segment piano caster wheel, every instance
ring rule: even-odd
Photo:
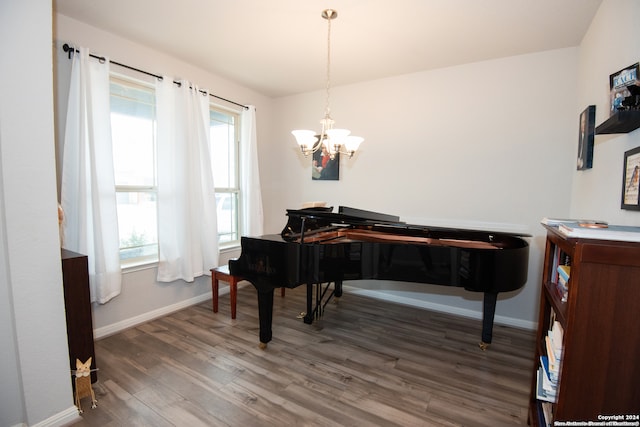
[[[259,347],[261,350],[265,350],[267,347],[267,343],[260,342],[259,345]]]
[[[479,347],[482,351],[486,351],[486,350],[490,345],[490,343],[481,342],[479,343]]]

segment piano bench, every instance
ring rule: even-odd
[[[212,287],[213,313],[218,313],[219,281],[223,281],[229,283],[230,295],[231,319],[236,319],[237,288],[238,282],[244,280],[242,277],[233,275],[230,273],[228,265],[224,265],[211,269]],[[281,296],[285,297],[285,288],[281,287]]]

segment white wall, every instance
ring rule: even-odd
[[[160,75],[164,75],[189,80],[217,95],[245,105],[255,105],[257,110],[257,130],[258,138],[269,133],[271,99],[160,52],[132,42],[118,36],[90,26],[62,15],[55,15],[54,35],[57,47],[56,64],[57,85],[59,96],[57,105],[59,114],[63,116],[64,103],[59,100],[65,97],[68,75],[68,67],[67,56],[60,50],[63,43],[90,48],[92,53],[109,57],[112,60]],[[198,277],[193,284],[180,281],[170,283],[156,283],[156,267],[123,273],[122,293],[105,305],[94,304],[93,309],[95,336],[100,337],[155,317],[207,299],[211,297],[210,277]],[[238,256],[240,251],[236,250],[221,255],[220,262],[225,264],[229,257]],[[127,71],[112,65],[112,70],[123,72]],[[61,138],[62,132],[58,128],[57,136]],[[234,106],[221,102],[221,106]]]
[[[576,115],[575,111],[576,81],[568,77],[577,73],[577,48],[564,49],[482,62],[334,88],[332,92],[332,115],[338,127],[345,127],[366,138],[359,153],[350,161],[342,159],[341,181],[311,181],[309,161],[297,153],[290,129],[315,127],[322,115],[322,93],[318,92],[278,99],[276,104],[273,145],[262,163],[288,166],[263,169],[263,190],[267,191],[267,229],[273,232],[283,227],[283,207],[297,207],[304,201],[323,200],[334,206],[343,205],[395,214],[410,223],[476,227],[532,233],[529,280],[524,289],[503,296],[497,307],[497,321],[532,327],[536,320],[544,231],[538,222],[545,216],[568,216],[571,178],[575,162]],[[481,297],[459,289],[379,283],[366,284],[395,291],[384,290],[386,297],[418,305],[445,307],[450,311],[479,316],[481,311]]]
[[[576,112],[580,112],[589,105],[596,105],[596,124],[600,124],[609,117],[609,75],[640,60],[640,3],[636,0],[605,0],[601,6],[581,44],[578,71],[578,79],[579,83]],[[628,134],[612,135],[600,135],[595,137],[593,168],[585,171],[574,171],[571,198],[571,216],[578,218],[589,218],[606,220],[613,224],[640,225],[640,212],[620,209],[624,152],[636,147],[640,146],[640,130]],[[577,138],[574,144],[577,153]]]
[[[0,58],[0,235],[2,242],[0,249],[0,282],[1,314],[0,339],[0,425],[61,425],[78,417],[73,404],[65,322],[61,267],[58,234],[55,180],[51,37],[51,2],[47,0],[22,1],[18,0],[3,0],[0,4],[0,47],[3,53]]]

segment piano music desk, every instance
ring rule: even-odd
[[[230,273],[228,265],[223,265],[210,270],[212,274],[212,290],[213,310],[214,314],[218,312],[219,281],[223,281],[229,283],[230,295],[231,319],[236,319],[237,288],[238,282],[244,280],[242,277],[233,275]],[[281,296],[285,297],[285,288],[281,287]]]

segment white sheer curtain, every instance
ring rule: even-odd
[[[172,78],[165,77],[156,84],[158,178],[158,220],[159,260],[157,281],[168,282],[180,279],[191,283],[196,277],[209,273],[210,269],[218,265],[218,241],[215,193],[211,165],[209,142],[209,119],[208,96],[200,93],[196,85],[184,82],[180,85],[174,84]]]
[[[109,80],[109,62],[102,63],[90,58],[88,49],[82,48],[73,57],[62,163],[61,203],[65,214],[64,235],[64,248],[88,255],[91,298],[93,302],[106,303],[121,292],[121,274],[119,254],[119,241],[110,121]]]
[[[258,161],[257,143],[256,122],[256,110],[254,106],[250,106],[242,111],[241,121],[240,166],[243,215],[243,234],[249,236],[259,236],[263,234],[263,210]]]

